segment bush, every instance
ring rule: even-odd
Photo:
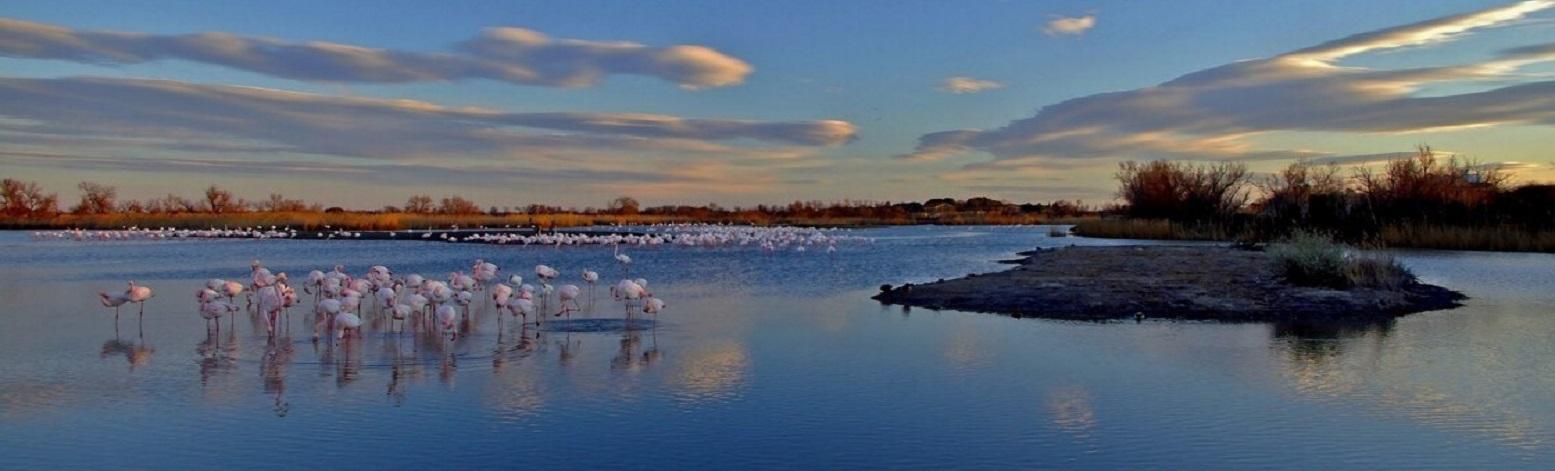
[[[1325,235],[1308,232],[1299,232],[1282,242],[1271,245],[1268,251],[1276,272],[1291,283],[1304,286],[1321,286],[1335,288],[1345,288],[1350,286],[1345,252],[1342,246],[1334,243]]]
[[[1415,282],[1415,275],[1390,255],[1375,253],[1353,253],[1323,234],[1303,231],[1299,232],[1282,242],[1269,246],[1269,257],[1274,264],[1274,271],[1291,283],[1303,286],[1320,286],[1338,289],[1356,287],[1390,289],[1398,289]]]
[[[1352,256],[1347,260],[1346,277],[1351,286],[1356,286],[1389,289],[1398,289],[1416,281],[1414,274],[1391,256],[1373,253]]]

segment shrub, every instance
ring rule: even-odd
[[[1300,231],[1284,241],[1271,245],[1268,251],[1276,272],[1291,283],[1304,286],[1319,286],[1339,289],[1358,287],[1397,289],[1416,281],[1415,275],[1390,255],[1375,253],[1355,253],[1348,250],[1345,246],[1335,243],[1326,235],[1319,233]]]
[[[1349,282],[1345,252],[1343,247],[1334,243],[1325,235],[1309,232],[1299,232],[1284,241],[1270,246],[1268,253],[1274,265],[1275,271],[1291,283],[1304,286],[1321,286],[1335,288],[1344,288],[1349,286]]]
[[[1371,253],[1355,255],[1347,259],[1346,276],[1351,286],[1356,286],[1389,289],[1397,289],[1417,281],[1414,274],[1390,255]]]

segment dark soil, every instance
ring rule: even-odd
[[[1017,266],[1010,270],[918,285],[882,286],[882,292],[873,298],[885,303],[930,308],[1007,314],[1012,316],[1084,320],[1139,318],[1207,319],[1234,321],[1357,321],[1389,319],[1410,313],[1459,307],[1465,296],[1449,289],[1415,282],[1397,289],[1355,287],[1342,290],[1292,285],[1275,274],[1265,252],[1209,246],[1131,246],[1127,247],[1073,247],[1022,253],[1026,258],[1010,262]]]

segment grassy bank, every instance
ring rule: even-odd
[[[1459,250],[1545,252],[1555,252],[1555,231],[1530,231],[1514,227],[1471,227],[1416,225],[1385,226],[1371,243],[1384,247]],[[1089,237],[1164,240],[1217,240],[1228,241],[1237,239],[1238,233],[1221,226],[1211,225],[1193,225],[1156,219],[1104,218],[1079,221],[1074,229],[1075,234]]]

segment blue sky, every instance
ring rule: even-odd
[[[1298,158],[1335,160],[1402,151],[1420,143],[1515,168],[1523,180],[1550,179],[1550,106],[1518,95],[1540,96],[1555,69],[1544,55],[1505,71],[1402,80],[1358,74],[1492,62],[1506,49],[1555,43],[1555,8],[1540,2],[1441,1],[1177,2],[492,2],[288,2],[20,2],[0,5],[0,76],[12,81],[0,100],[0,152],[6,175],[34,179],[65,193],[83,178],[112,183],[127,197],[194,192],[213,182],[256,199],[271,191],[359,207],[400,203],[408,193],[465,194],[492,206],[542,202],[590,206],[624,193],[655,203],[777,203],[800,199],[914,199],[985,194],[1013,200],[1110,199],[1112,169],[1120,159],[1248,160],[1255,170],[1270,170]],[[1382,45],[1332,60],[1332,67],[1287,68],[1272,60],[1270,83],[1228,91],[1230,80],[1165,91],[1157,87],[1185,74],[1286,54],[1355,35],[1432,21],[1469,25],[1415,44]],[[90,35],[105,30],[164,38],[203,32],[296,45],[324,42],[422,55],[365,71],[286,56],[249,68],[240,59],[189,55],[176,44]],[[625,56],[561,48],[542,57],[506,55],[501,41],[477,54],[459,46],[492,27],[517,27],[547,35],[547,43],[629,41],[646,49]],[[563,71],[517,82],[463,69],[472,61]],[[408,100],[449,110],[480,108],[482,112],[426,117],[388,100]],[[612,71],[580,85],[570,65],[582,56]],[[35,47],[49,37],[43,28],[94,42],[44,50]],[[294,111],[277,95],[255,96],[233,86],[309,94]],[[950,94],[944,82],[954,76],[986,82],[986,90]],[[1383,97],[1354,87],[1381,82],[1410,89]],[[1087,18],[1090,28],[1051,32],[1050,21]],[[380,79],[401,65],[433,80]],[[653,115],[622,137],[617,117]],[[463,62],[420,67],[419,59],[450,54]],[[1114,92],[1136,93],[1145,100],[1085,99]],[[1459,95],[1449,110],[1418,98]],[[1085,113],[1038,111],[1071,100]],[[1288,80],[1313,71],[1338,74],[1317,82]],[[693,45],[709,55],[682,55],[666,47]],[[678,54],[675,68],[654,62],[669,51]],[[1535,87],[1482,96],[1472,94],[1520,85]],[[1489,114],[1508,102],[1521,104],[1514,113]],[[691,63],[710,75],[694,76],[677,67]],[[1155,109],[1180,100],[1196,110]],[[1330,103],[1334,89],[1356,94]],[[1463,116],[1419,121],[1418,114]],[[354,99],[377,100],[366,113]],[[204,125],[231,116],[246,122]],[[61,136],[101,138],[87,144]]]

